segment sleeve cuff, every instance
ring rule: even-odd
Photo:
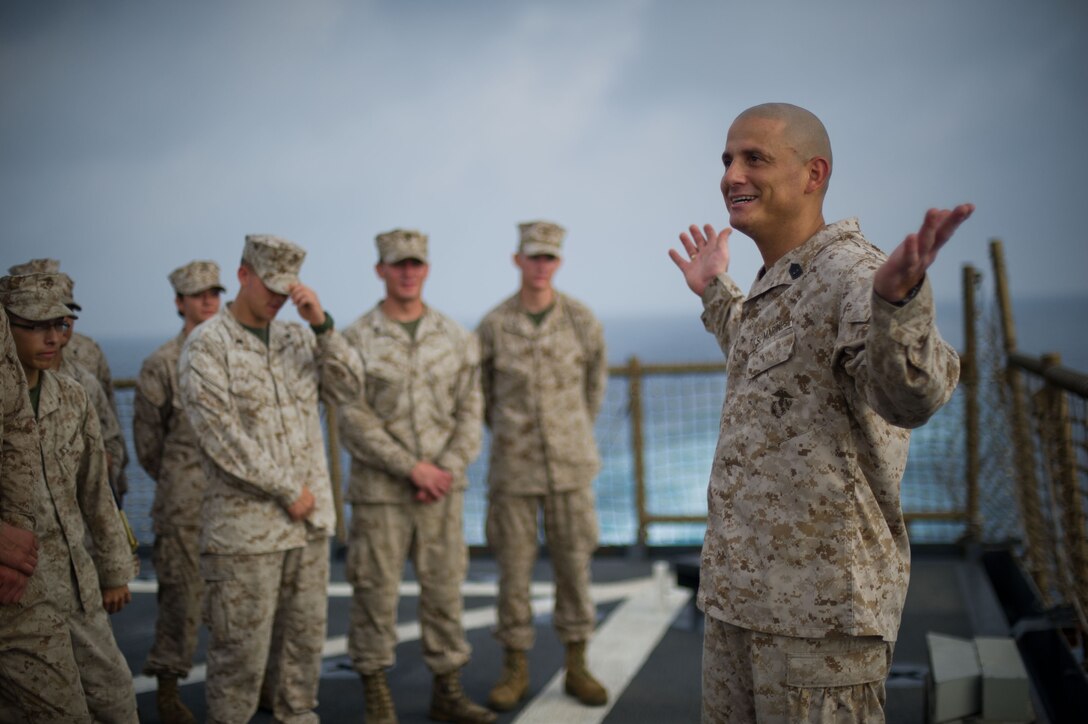
[[[326,332],[334,327],[334,319],[330,312],[325,309],[325,320],[319,325],[310,325],[312,331],[319,336]]]

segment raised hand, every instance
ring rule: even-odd
[[[673,249],[669,249],[669,256],[681,271],[690,289],[697,295],[701,296],[706,286],[718,275],[727,271],[729,262],[728,238],[733,231],[729,227],[717,233],[712,225],[706,224],[701,231],[697,225],[691,225],[688,232],[680,233],[679,238],[689,258],[685,260],[680,253]]]
[[[941,248],[952,236],[960,225],[971,216],[975,208],[973,204],[962,204],[952,209],[929,209],[918,232],[909,234],[875,273],[873,283],[874,291],[885,300],[893,303],[903,300],[923,280],[927,270],[934,262]]]
[[[301,283],[298,283],[290,287],[289,292],[290,299],[297,309],[300,316],[308,323],[314,326],[320,326],[325,320],[325,314],[318,297],[313,289]]]

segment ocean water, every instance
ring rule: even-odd
[[[725,386],[725,374],[649,376],[642,387],[643,463],[648,511],[658,515],[706,515],[706,491]],[[635,542],[637,533],[635,466],[627,377],[615,376],[610,381],[603,410],[595,428],[603,465],[595,484],[603,545],[628,545]],[[958,394],[928,424],[914,433],[902,495],[905,510],[950,510],[963,506],[963,404]],[[713,338],[703,330],[696,306],[691,315],[613,319],[603,319],[610,361],[617,366],[636,356],[644,363],[719,362],[723,357]],[[1022,300],[1016,303],[1019,350],[1034,355],[1055,351],[1062,354],[1064,365],[1088,372],[1088,340],[1084,320],[1088,310],[1087,294],[1078,297]],[[169,332],[158,338],[97,338],[109,360],[115,378],[132,378],[137,374],[142,360],[169,337]],[[130,441],[129,493],[125,509],[141,542],[150,544],[152,537],[148,515],[155,485],[137,465]],[[486,493],[487,435],[483,449],[468,471],[470,486],[465,503],[465,530],[470,544],[482,544]],[[702,524],[659,524],[649,527],[650,544],[700,544],[704,530]],[[962,311],[957,303],[938,304],[938,322],[944,337],[956,348],[963,346]],[[962,533],[962,525],[943,523],[915,523],[910,530],[915,539],[954,540]],[[123,428],[131,438],[131,390],[118,393]],[[988,309],[981,315],[979,336],[984,339],[995,315]],[[348,457],[341,453],[342,470],[349,470]]]

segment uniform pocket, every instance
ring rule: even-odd
[[[795,332],[791,326],[753,352],[749,357],[746,369],[746,373],[749,378],[754,377],[789,360],[793,354],[795,345]]]
[[[880,642],[857,651],[824,654],[818,653],[789,654],[787,662],[787,685],[796,688],[832,688],[853,686],[884,680],[888,671],[888,647],[886,643]]]
[[[205,594],[203,600],[203,619],[219,641],[231,643],[237,641],[247,633],[241,627],[234,625],[231,614],[232,603],[241,598],[240,587],[235,579],[235,574],[230,561],[224,560],[217,556],[201,556],[200,567],[201,575],[205,582]]]

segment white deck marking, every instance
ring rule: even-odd
[[[652,650],[679,609],[690,597],[690,593],[672,587],[666,592],[662,580],[647,577],[592,585],[591,595],[595,603],[609,603],[619,600],[627,601],[604,622],[589,650],[589,659],[594,671],[609,689],[611,698],[621,691]],[[464,609],[463,622],[465,630],[494,626],[496,619],[496,609],[493,605]],[[541,582],[531,584],[534,615],[552,612],[554,604],[554,583]],[[461,585],[464,596],[497,596],[497,583],[471,581]],[[347,655],[347,636],[327,638],[323,650],[323,658]],[[398,643],[415,640],[421,636],[418,620],[397,625]],[[188,677],[178,681],[181,686],[203,683],[206,677],[206,666],[202,663],[194,665]],[[158,689],[155,677],[134,676],[134,687],[138,695]],[[133,593],[147,594],[157,592],[157,582],[153,580],[137,580],[128,585]],[[343,583],[329,583],[329,597],[350,597],[351,585]],[[419,584],[411,581],[400,584],[400,595],[405,596],[419,596]],[[627,625],[639,631],[620,630],[613,634],[606,633],[614,628],[613,620],[622,614]],[[565,698],[561,690],[562,682],[561,678],[553,681],[537,698],[545,697],[556,686],[559,698]],[[607,712],[610,706],[591,710],[579,705],[572,705],[583,712]],[[600,718],[584,719],[576,718],[567,723],[600,721]],[[659,628],[649,641],[646,626]],[[643,652],[631,644],[641,642],[648,647]],[[525,720],[548,722],[557,720],[545,718]],[[614,651],[604,651],[614,647],[620,647]],[[631,607],[636,600],[640,606]],[[605,673],[613,674],[606,679]]]
[[[639,588],[599,628],[587,650],[588,667],[609,692],[608,704],[601,707],[585,707],[563,692],[565,670],[560,669],[545,688],[526,706],[515,720],[515,724],[597,724],[603,720],[654,649],[678,613],[690,600],[691,592],[653,578],[641,579]]]

